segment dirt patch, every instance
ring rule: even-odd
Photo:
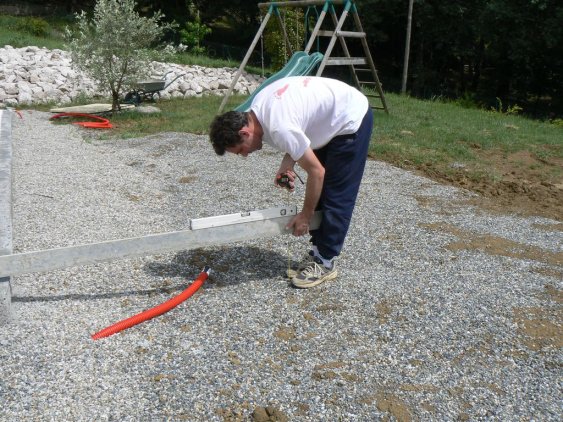
[[[471,199],[472,204],[493,212],[504,213],[513,213],[525,216],[542,216],[563,222],[563,159],[553,156],[553,146],[545,146],[541,157],[528,151],[521,151],[511,154],[506,154],[498,150],[489,150],[475,149],[475,153],[478,157],[474,164],[462,164],[454,167],[430,163],[416,166],[411,164],[407,165],[403,162],[393,164],[420,172],[425,176],[442,183],[448,184],[467,189],[480,194],[480,198]],[[490,174],[492,168],[495,174]]]
[[[384,300],[385,301],[380,302],[375,305],[377,314],[378,321],[380,325],[384,325],[388,322],[392,309],[390,303]]]
[[[563,291],[562,291],[558,289],[554,286],[548,284],[544,286],[545,288],[545,296],[550,300],[559,304],[563,304]]]
[[[543,293],[538,294],[538,297],[547,299],[550,303],[546,306],[542,307],[525,307],[513,309],[514,314],[513,321],[518,325],[518,331],[525,346],[534,351],[540,350],[547,346],[563,348],[563,308],[560,306],[563,301],[563,292],[556,287],[549,284],[545,284]]]
[[[236,353],[237,352],[229,351],[227,354],[228,360],[234,365],[241,365],[242,362]]]
[[[346,363],[341,361],[334,361],[323,364],[316,365],[312,371],[311,378],[316,381],[329,381],[338,380],[342,382],[357,383],[361,381],[361,378],[356,374],[343,371],[342,369],[346,367]]]
[[[191,183],[195,181],[197,178],[194,176],[183,176],[178,179],[178,183],[185,184]]]
[[[280,327],[274,332],[274,336],[279,339],[285,341],[289,341],[295,339],[296,335],[294,329],[289,327]]]
[[[216,414],[220,417],[221,417],[224,422],[242,422],[245,420],[244,417],[244,413],[242,409],[234,409],[228,408],[222,409],[216,409]]]
[[[542,275],[555,278],[559,280],[563,280],[563,271],[554,269],[552,268],[533,268],[532,271]]]
[[[523,343],[530,349],[536,351],[540,350],[545,347],[550,347],[563,348],[563,332],[562,328],[563,320],[563,310],[559,307],[527,307],[525,308],[513,308],[514,315],[513,320],[518,326],[519,332],[523,338]]]
[[[408,422],[412,421],[412,414],[406,403],[401,400],[397,397],[389,393],[379,393],[376,397],[376,405],[379,410],[383,412],[387,412],[393,416],[397,421],[402,422]]]
[[[411,411],[405,402],[389,392],[380,392],[376,394],[365,396],[359,400],[364,404],[371,405],[375,402],[377,409],[388,414],[381,420],[388,421],[391,417],[400,422],[409,422],[413,420]],[[434,411],[435,407],[430,410],[426,409],[430,411]]]
[[[327,304],[322,304],[318,306],[317,305],[316,311],[322,313],[343,312],[346,308],[342,305],[340,304],[331,303]]]
[[[278,409],[272,406],[262,407],[257,406],[254,410],[252,414],[252,421],[257,422],[286,422],[290,419],[282,412]]]
[[[539,230],[550,232],[556,232],[558,231],[563,232],[563,223],[558,223],[556,224],[534,224],[532,225],[533,227],[538,229]]]
[[[403,384],[398,387],[403,391],[412,392],[438,392],[439,388],[433,385],[427,384]]]
[[[541,248],[516,242],[500,237],[484,234],[478,234],[468,231],[463,230],[457,227],[447,223],[433,223],[431,224],[418,224],[422,227],[454,235],[460,239],[449,244],[446,248],[453,251],[466,250],[477,250],[488,254],[515,258],[532,260],[554,266],[563,266],[563,253],[554,252]]]
[[[450,243],[446,248],[453,251],[466,250],[477,250],[492,255],[502,256],[520,259],[533,260],[549,266],[548,268],[538,268],[533,270],[560,279],[562,274],[560,269],[563,264],[563,253],[559,253],[537,247],[523,244],[495,236],[478,234],[467,231],[446,223],[435,223],[431,224],[421,224],[420,226],[457,236],[458,240]],[[559,306],[563,299],[563,292],[552,285],[547,284],[541,295],[547,297],[550,302],[555,302],[556,306],[518,308],[514,308],[513,320],[517,325],[521,341],[524,346],[534,351],[539,351],[546,347],[563,348],[563,309]]]

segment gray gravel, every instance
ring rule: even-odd
[[[296,260],[306,249],[306,239],[286,236],[81,267],[13,278],[13,322],[0,326],[0,417],[1,421],[35,420],[67,421],[254,420],[267,405],[291,421],[382,420],[560,420],[562,412],[561,391],[561,341],[562,225],[550,219],[492,215],[463,203],[473,194],[437,183],[377,161],[369,161],[345,249],[339,261],[339,280],[307,291],[291,288],[282,276],[289,252]],[[248,158],[214,156],[205,136],[169,133],[129,140],[101,139],[79,126],[50,124],[47,113],[23,111],[23,119],[14,118],[14,250],[20,252],[185,229],[190,219],[283,205],[289,197],[271,185],[280,154],[268,148]],[[108,338],[92,342],[90,335],[106,326],[158,304],[181,292],[206,264],[214,274],[198,294],[165,315]],[[451,244],[484,238],[492,235],[505,249],[454,248]],[[543,253],[531,258],[515,254],[515,248],[536,247]],[[304,190],[300,187],[290,202],[300,204]]]

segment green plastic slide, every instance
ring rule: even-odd
[[[310,55],[302,51],[294,53],[294,54],[282,69],[264,81],[249,97],[244,103],[235,108],[236,111],[249,111],[252,101],[259,91],[273,82],[285,77],[294,76],[303,76],[308,75],[314,71],[317,66],[323,59],[323,53],[315,52]]]

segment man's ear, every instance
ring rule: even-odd
[[[238,133],[240,137],[246,140],[250,135],[249,127],[245,126],[241,128]]]

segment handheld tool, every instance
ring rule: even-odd
[[[291,186],[291,181],[287,173],[282,173],[277,179],[276,181],[278,185],[279,186],[283,188],[287,189],[291,191],[294,187],[295,186]],[[294,171],[295,176],[298,178],[302,185],[304,182],[298,174]]]

